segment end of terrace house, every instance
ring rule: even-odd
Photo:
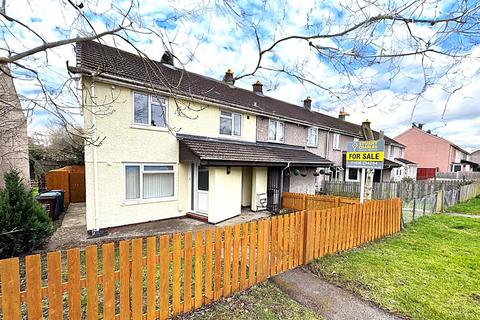
[[[85,151],[87,230],[95,230],[124,225],[180,217],[192,214],[214,224],[238,215],[243,211],[280,211],[282,191],[314,193],[320,175],[334,168],[337,173],[332,176],[338,178],[338,168],[342,166],[341,141],[349,141],[361,138],[361,127],[311,110],[311,100],[306,98],[302,107],[263,95],[261,82],[254,83],[251,90],[235,87],[232,70],[227,71],[222,81],[196,74],[174,66],[171,61],[152,61],[131,53],[91,41],[76,44],[77,65],[69,70],[81,75],[84,127],[92,129],[92,138],[100,143],[86,144]],[[393,140],[386,138],[387,143],[396,144]]]

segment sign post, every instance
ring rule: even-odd
[[[347,144],[346,161],[346,168],[354,168],[361,169],[360,201],[363,204],[365,200],[365,177],[366,169],[383,169],[384,157],[385,141],[381,139],[379,140],[354,141]]]

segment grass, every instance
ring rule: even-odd
[[[368,300],[372,301],[387,310],[414,319],[480,319],[480,219],[446,216],[448,215],[435,215],[421,218],[411,224],[400,234],[339,255],[325,257],[312,263],[311,268],[314,272],[331,282],[336,283]]]
[[[212,319],[225,320],[242,319],[249,320],[266,319],[270,320],[281,319],[297,320],[304,319],[321,319],[309,309],[308,309],[290,298],[273,284],[267,282],[260,285],[255,286],[243,292],[236,294],[232,297],[226,300],[222,300],[218,302],[191,313],[179,317],[176,319],[196,319],[203,320]]]
[[[458,204],[448,208],[446,212],[461,213],[477,215],[480,215],[480,197],[477,197]]]

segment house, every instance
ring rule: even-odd
[[[470,161],[474,163],[474,167],[473,170],[476,171],[480,171],[480,149],[471,152],[470,157]]]
[[[428,130],[423,130],[422,125],[414,123],[410,128],[396,137],[395,140],[405,145],[405,157],[410,160],[417,163],[419,170],[425,168],[433,168],[440,172],[472,171],[472,164],[468,159],[469,153],[463,149],[451,142],[432,133]]]
[[[18,170],[26,185],[30,186],[29,163],[28,147],[27,124],[27,120],[23,112],[14,84],[13,79],[8,68],[0,64],[0,144],[0,188],[4,188],[4,174],[12,169]]]
[[[136,55],[94,42],[77,43],[77,67],[70,67],[70,71],[81,75],[85,127],[93,128],[93,140],[98,139],[102,143],[86,145],[85,150],[87,229],[92,230],[189,215],[216,223],[237,215],[243,211],[280,210],[282,192],[287,191],[314,193],[320,179],[341,178],[343,153],[347,142],[362,138],[360,126],[310,110],[312,99],[306,98],[302,107],[263,95],[261,82],[254,83],[251,91],[234,86],[233,72],[228,70],[221,81],[193,73],[174,66],[169,58],[158,62],[144,59]],[[404,147],[386,136],[387,145]]]

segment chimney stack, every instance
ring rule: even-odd
[[[165,51],[161,59],[161,63],[166,64],[173,66],[174,66],[174,59],[173,54],[168,51]]]
[[[362,134],[365,140],[374,140],[373,132],[370,125],[371,123],[367,118],[362,124],[361,126]]]
[[[253,92],[259,95],[263,95],[263,84],[258,80],[252,85],[253,91]]]
[[[347,120],[346,119],[346,115],[347,116],[351,115],[347,112],[346,113],[343,106],[340,110],[338,118],[339,119],[343,121]]]
[[[312,102],[311,98],[308,96],[303,102],[304,103],[303,105],[305,109],[310,110],[311,110],[311,106]]]
[[[235,80],[233,76],[233,71],[230,69],[228,69],[224,76],[223,81],[224,82],[230,85],[234,85],[235,81]]]

